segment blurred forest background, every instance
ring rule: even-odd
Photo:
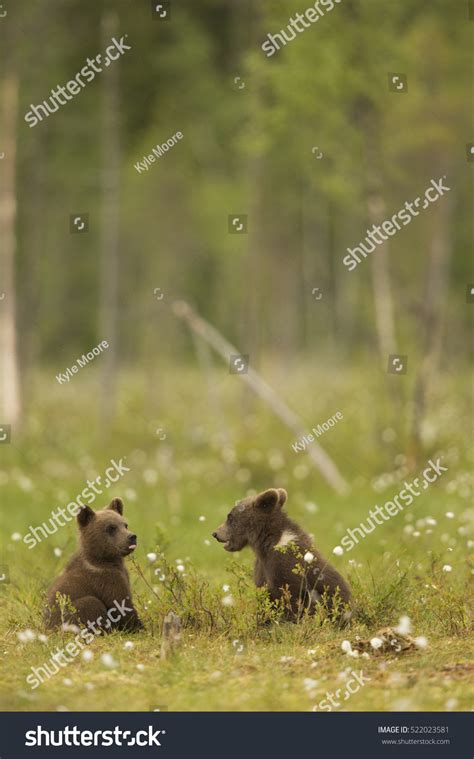
[[[415,394],[421,397],[439,356],[449,369],[466,360],[470,313],[464,293],[472,275],[471,167],[465,152],[472,135],[468,94],[472,72],[472,29],[465,0],[402,1],[346,0],[269,60],[260,47],[267,33],[275,33],[309,3],[238,0],[175,0],[168,20],[153,20],[150,2],[50,0],[17,0],[3,5],[7,15],[1,19],[1,193],[0,318],[2,377],[2,420],[18,424],[32,369],[47,367],[59,372],[104,338],[112,345],[102,360],[105,404],[113,409],[117,367],[141,365],[156,390],[156,366],[196,360],[191,340],[168,307],[174,297],[183,297],[247,355],[255,368],[275,354],[283,365],[307,354],[324,361],[370,362],[385,372],[389,353],[409,354]],[[445,173],[451,191],[350,273],[341,262],[346,251],[364,238],[368,226],[388,217]],[[23,119],[31,104],[40,103],[58,83],[65,85],[114,36],[127,35],[131,50],[58,111],[30,130]],[[185,138],[145,174],[138,174],[133,165],[179,129]],[[68,217],[75,212],[89,212],[90,233],[71,236]],[[228,215],[248,213],[248,235],[228,234]],[[409,91],[401,95],[388,90],[388,72],[405,72]],[[164,297],[159,303],[153,288],[160,287]]]
[[[374,660],[364,664],[374,680],[348,709],[471,709],[466,639],[470,624],[466,601],[474,570],[472,531],[473,464],[471,358],[473,262],[472,163],[472,94],[474,7],[466,0],[344,0],[269,59],[260,45],[310,6],[310,0],[171,0],[167,19],[153,17],[150,0],[5,0],[0,5],[0,512],[1,642],[5,709],[150,709],[150,704],[167,704],[170,709],[308,709],[315,700],[300,685],[301,676],[318,674],[323,692],[339,681],[342,631],[259,627],[250,575],[251,551],[229,556],[210,536],[238,497],[273,485],[289,489],[288,512],[314,534],[317,545],[349,579],[363,616],[356,631],[364,638],[408,614],[417,633],[429,638],[429,648],[397,664],[398,680]],[[67,505],[112,459],[125,458],[130,471],[110,496],[123,496],[128,520],[139,536],[137,558],[154,584],[154,597],[133,567],[134,592],[146,629],[128,660],[119,637],[96,641],[95,650],[113,652],[127,681],[128,704],[99,659],[70,665],[70,683],[55,678],[32,695],[23,680],[59,636],[40,639],[43,593],[73,551],[76,527],[69,525],[30,551],[21,539],[29,527],[47,521],[54,506]],[[347,528],[361,522],[379,497],[392,495],[431,458],[441,457],[449,472],[408,510],[359,544],[349,559],[330,553]],[[442,176],[450,190],[350,272],[341,259],[365,238],[367,228],[388,219]],[[65,105],[31,129],[24,115],[79,72],[87,61],[123,35],[131,48]],[[171,605],[184,619],[190,644],[168,667],[156,660],[157,638],[169,601],[165,562],[185,561],[181,602]],[[344,418],[304,453],[291,449],[296,438],[340,411]],[[134,165],[179,130],[184,137],[146,172],[138,173]],[[62,385],[55,378],[105,339],[110,347]],[[249,354],[251,373],[239,377],[229,372],[229,353]],[[396,376],[386,371],[391,353],[408,357],[407,373]],[[204,591],[216,614],[210,629],[206,609],[197,612],[194,593]],[[70,216],[89,214],[89,232],[71,235]],[[229,234],[229,216],[246,214],[247,234]],[[409,91],[389,91],[389,73],[405,74]],[[223,581],[239,600],[231,611],[221,606]],[[309,669],[308,645],[317,650],[318,669]],[[232,642],[238,638],[248,646],[239,660]],[[233,573],[241,561],[248,591]],[[106,492],[93,507],[105,506]]]

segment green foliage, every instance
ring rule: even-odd
[[[336,396],[345,419],[326,435],[325,443],[353,488],[349,497],[334,496],[303,454],[293,452],[289,432],[235,385],[239,378],[213,372],[219,411],[202,416],[203,379],[196,373],[162,373],[161,391],[168,402],[145,405],[147,394],[134,372],[123,377],[119,417],[105,438],[90,401],[96,393],[93,381],[98,372],[76,377],[73,404],[64,386],[51,393],[51,376],[45,375],[36,383],[22,445],[4,446],[0,468],[0,500],[9,506],[3,511],[1,563],[9,566],[10,583],[0,589],[4,709],[55,709],[62,704],[71,709],[150,709],[165,703],[171,709],[311,709],[337,681],[347,667],[365,670],[374,681],[346,706],[354,710],[410,708],[444,710],[449,699],[456,698],[459,708],[467,708],[472,695],[468,664],[472,649],[469,610],[472,606],[472,577],[468,542],[471,522],[469,503],[472,491],[467,403],[462,394],[464,378],[447,375],[440,380],[426,424],[430,435],[427,456],[440,454],[449,471],[407,510],[378,528],[342,558],[331,554],[344,531],[365,519],[369,508],[390,498],[412,474],[408,473],[403,419],[394,419],[390,435],[374,427],[373,418],[387,419],[389,407],[373,387],[373,371],[336,373],[331,365],[319,370],[301,366],[278,383],[281,393],[299,406],[309,425],[327,418]],[[44,634],[42,614],[46,590],[74,551],[76,527],[72,522],[31,550],[11,537],[47,519],[51,510],[67,504],[111,459],[125,456],[131,471],[92,505],[99,509],[115,495],[124,498],[126,519],[138,538],[138,549],[129,565],[135,601],[146,630],[130,637],[116,632],[96,639],[89,648],[95,655],[90,663],[79,658],[33,692],[24,678],[69,640],[70,633],[48,633],[47,640],[19,641],[16,635],[27,629]],[[350,626],[340,629],[322,608],[313,618],[303,611],[297,624],[284,622],[284,604],[274,605],[265,590],[253,587],[251,550],[230,556],[210,536],[238,497],[274,485],[288,489],[287,512],[313,534],[316,545],[348,579],[354,592],[354,615]],[[386,670],[379,670],[379,659],[348,659],[340,649],[343,639],[370,638],[382,627],[397,625],[401,616],[410,617],[414,634],[427,637],[429,647],[398,659],[385,658]],[[169,662],[159,661],[162,620],[170,609],[181,616],[184,626],[182,644]],[[307,374],[317,377],[318,399],[305,397],[304,390]],[[302,684],[305,677],[319,680],[316,697],[309,697]],[[111,653],[119,667],[109,670],[101,661],[101,653]],[[127,704],[116,686],[120,679],[127,687]],[[163,441],[154,433],[158,424],[167,431]],[[236,424],[236,404],[245,409]],[[133,641],[133,651],[124,650],[125,641]],[[149,552],[158,554],[152,563],[145,556]]]
[[[387,210],[393,213],[435,178],[447,173],[455,200],[449,230],[454,260],[447,302],[455,308],[469,278],[469,169],[464,152],[470,129],[466,95],[470,73],[470,40],[464,0],[453,2],[346,0],[269,60],[260,47],[266,34],[278,32],[301,7],[299,2],[231,4],[182,0],[168,24],[150,23],[148,4],[113,3],[132,49],[120,65],[120,118],[116,125],[121,143],[119,289],[118,319],[122,358],[146,355],[159,330],[170,338],[160,346],[161,361],[189,355],[189,346],[167,312],[168,299],[184,295],[241,347],[264,344],[267,350],[309,351],[333,341],[341,352],[373,341],[373,315],[365,289],[370,283],[368,264],[350,276],[341,262],[346,249],[362,239],[367,225],[368,166],[378,175]],[[50,1],[46,22],[42,0],[18,0],[7,24],[19,39],[15,58],[21,79],[18,160],[18,240],[17,279],[23,361],[28,369],[36,360],[66,363],[99,339],[100,272],[103,196],[102,187],[104,82],[99,76],[72,101],[33,129],[25,128],[23,117],[31,103],[40,103],[59,82],[67,82],[88,58],[101,50],[101,22],[107,2]],[[433,208],[391,240],[390,267],[397,304],[396,321],[402,335],[418,333],[417,313],[437,209]],[[185,134],[177,149],[139,176],[134,163],[178,129]],[[88,209],[92,226],[87,238],[67,234],[69,213]],[[456,345],[446,344],[448,359],[467,341],[467,313],[456,311]],[[249,214],[249,236],[228,235],[227,216],[233,213]],[[400,96],[388,91],[387,76],[393,70],[408,73],[409,92]],[[326,294],[316,319],[310,291],[321,283]],[[268,299],[260,297],[269,283],[274,302],[287,304],[284,309],[268,308]],[[152,292],[159,285],[168,298],[158,310]],[[246,86],[239,90],[233,81],[238,75]],[[323,160],[314,158],[314,145],[323,152]]]

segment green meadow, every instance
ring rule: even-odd
[[[215,367],[206,374],[187,367],[145,380],[142,372],[121,374],[119,412],[112,428],[104,428],[99,416],[98,369],[90,366],[65,386],[56,384],[54,369],[32,378],[23,428],[0,450],[1,565],[8,578],[0,585],[1,705],[2,710],[232,710],[311,711],[329,694],[343,688],[352,672],[363,673],[364,686],[333,708],[341,710],[467,710],[472,707],[474,666],[471,624],[473,569],[472,504],[472,451],[469,447],[468,404],[462,393],[468,375],[439,375],[424,428],[424,451],[417,459],[407,453],[410,405],[402,395],[397,405],[373,391],[381,379],[375,370],[346,371],[342,366],[306,362],[288,374],[269,362],[261,372],[311,427],[340,410],[344,418],[319,440],[350,485],[348,495],[336,495],[305,454],[291,449],[295,437],[242,383],[242,378]],[[114,495],[124,498],[126,519],[138,536],[138,549],[128,563],[135,601],[146,630],[132,635],[115,632],[98,638],[33,690],[25,678],[74,638],[73,632],[46,633],[41,619],[45,593],[76,547],[76,528],[73,520],[30,550],[22,539],[30,527],[46,522],[53,510],[73,500],[90,479],[102,474],[111,459],[123,459],[130,471],[92,504],[101,509]],[[265,593],[253,588],[251,550],[230,555],[210,536],[237,498],[273,485],[288,489],[287,512],[314,535],[315,544],[351,582],[356,610],[352,624],[341,630],[323,618],[306,618],[296,625],[282,621],[271,608]],[[388,501],[435,456],[449,469],[410,506],[340,556],[331,553],[346,530],[359,524],[376,504]],[[412,636],[423,642],[415,651],[351,657],[341,649],[341,642],[372,639],[380,628],[398,625],[401,617],[409,617]],[[164,661],[160,657],[162,622],[169,610],[180,616],[183,628],[179,646]],[[407,378],[389,377],[386,381],[406,383]],[[308,377],[312,377],[313,394],[308,394]]]

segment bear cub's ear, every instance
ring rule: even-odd
[[[108,506],[107,509],[113,510],[119,514],[119,515],[123,515],[123,502],[121,498],[114,498]]]
[[[278,504],[281,509],[285,503],[287,499],[288,495],[286,490],[282,488],[278,488],[279,500]]]
[[[77,521],[80,527],[84,527],[95,517],[95,513],[89,506],[85,506],[80,509],[77,515]]]
[[[272,488],[265,491],[261,493],[256,497],[255,504],[256,507],[266,511],[271,511],[278,504],[280,496],[278,491]]]

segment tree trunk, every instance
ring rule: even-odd
[[[389,354],[397,353],[394,319],[389,266],[389,243],[387,239],[370,254],[376,329],[380,356],[383,370],[386,371]],[[372,169],[368,179],[368,192],[367,203],[369,226],[380,225],[387,217],[387,211],[385,201],[382,192],[378,187],[379,181],[373,177],[376,169]],[[372,140],[369,135],[368,141]]]
[[[0,285],[0,356],[1,364],[0,387],[0,422],[11,424],[14,428],[19,425],[21,413],[21,400],[19,380],[17,327],[16,320],[15,275],[16,233],[15,227],[16,217],[16,135],[18,108],[18,94],[19,86],[17,72],[10,65],[3,79],[0,104],[2,115],[3,134],[0,146],[0,155],[4,155],[0,163]]]
[[[432,222],[432,235],[430,245],[430,255],[427,262],[424,306],[423,311],[423,348],[424,354],[415,384],[413,406],[413,415],[411,435],[410,455],[415,465],[420,455],[422,447],[422,440],[421,429],[426,407],[426,402],[430,381],[437,365],[440,354],[443,330],[443,315],[449,276],[449,268],[452,251],[452,236],[450,232],[451,215],[453,202],[452,197],[448,196],[441,201],[438,206]]]
[[[115,412],[116,395],[118,320],[118,283],[119,225],[120,159],[119,128],[119,96],[118,65],[112,65],[105,68],[103,74],[103,145],[101,251],[100,314],[100,340],[107,340],[109,347],[104,356],[101,412],[103,424],[107,427],[110,423]],[[106,11],[102,19],[102,39],[105,47],[110,39],[118,34],[119,28],[118,17],[116,11]]]

